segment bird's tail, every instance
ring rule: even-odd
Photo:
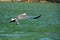
[[[36,17],[33,19],[37,19],[42,16],[40,15]]]

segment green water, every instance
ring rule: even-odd
[[[60,40],[60,3],[20,3],[14,2],[15,3],[8,2],[10,3],[6,2],[2,3],[4,2],[0,2],[0,40]],[[24,21],[24,19],[19,21],[19,23],[21,24],[17,25],[14,23],[9,23],[9,22],[11,18],[16,16],[22,13],[26,12],[28,14],[26,15],[37,16],[41,14],[42,16],[38,19],[25,19]]]

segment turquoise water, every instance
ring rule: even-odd
[[[60,40],[60,3],[20,3],[14,2],[15,3],[8,2],[10,3],[6,2],[2,3],[4,2],[0,2],[0,40]],[[42,16],[38,19],[24,19],[26,20],[22,19],[24,20],[19,20],[19,25],[17,25],[14,23],[9,23],[11,18],[16,16],[22,13],[23,13],[26,12],[27,14],[27,15],[31,16],[29,15],[33,16],[37,16],[41,14]]]

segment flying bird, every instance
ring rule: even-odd
[[[41,15],[37,16],[27,16],[26,13],[22,13],[24,14],[21,14],[17,16],[16,17],[11,19],[10,22],[11,23],[12,22],[16,22],[16,26],[17,25],[19,24],[18,20],[21,19],[31,18],[32,19],[39,19],[37,18],[41,17]]]

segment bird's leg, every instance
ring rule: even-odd
[[[20,24],[18,23],[20,22],[16,21],[16,25]]]
[[[16,21],[16,25],[20,24],[19,23],[17,19]]]

